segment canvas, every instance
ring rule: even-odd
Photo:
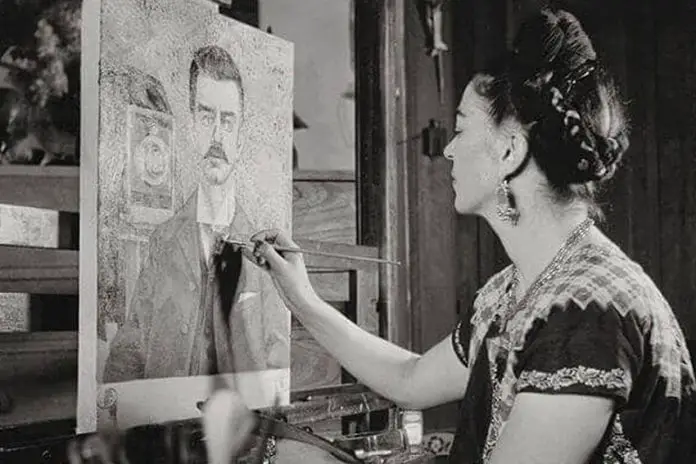
[[[78,431],[85,432],[108,426],[123,427],[197,417],[197,404],[208,397],[214,374],[239,390],[251,408],[289,402],[289,358],[290,316],[268,276],[240,254],[240,250],[221,241],[224,236],[246,241],[256,231],[267,228],[291,230],[292,82],[293,45],[219,14],[215,2],[185,0],[85,0],[83,7],[80,329],[78,408]]]

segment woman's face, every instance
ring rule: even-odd
[[[499,181],[500,160],[506,148],[500,129],[489,115],[489,101],[478,93],[475,87],[478,78],[474,78],[466,87],[457,110],[454,136],[445,149],[445,157],[453,161],[452,172],[452,182],[455,195],[455,210],[461,214],[480,214],[490,205],[495,204],[495,191]]]

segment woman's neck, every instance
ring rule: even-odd
[[[500,239],[509,257],[517,269],[519,281],[518,290],[523,293],[534,281],[554,258],[573,232],[588,216],[588,211],[586,207],[576,207],[565,209],[560,212],[558,208],[540,208],[523,211],[517,225],[506,222],[497,217],[485,217]]]

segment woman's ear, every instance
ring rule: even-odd
[[[504,127],[502,127],[503,131],[504,148],[501,152],[501,165],[503,177],[517,170],[526,159],[528,151],[528,146],[527,133],[521,125],[515,121],[507,121],[503,123]]]

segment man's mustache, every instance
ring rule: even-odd
[[[214,158],[215,159],[219,159],[228,162],[228,160],[224,151],[221,144],[215,141],[210,147],[204,157],[204,159]]]

